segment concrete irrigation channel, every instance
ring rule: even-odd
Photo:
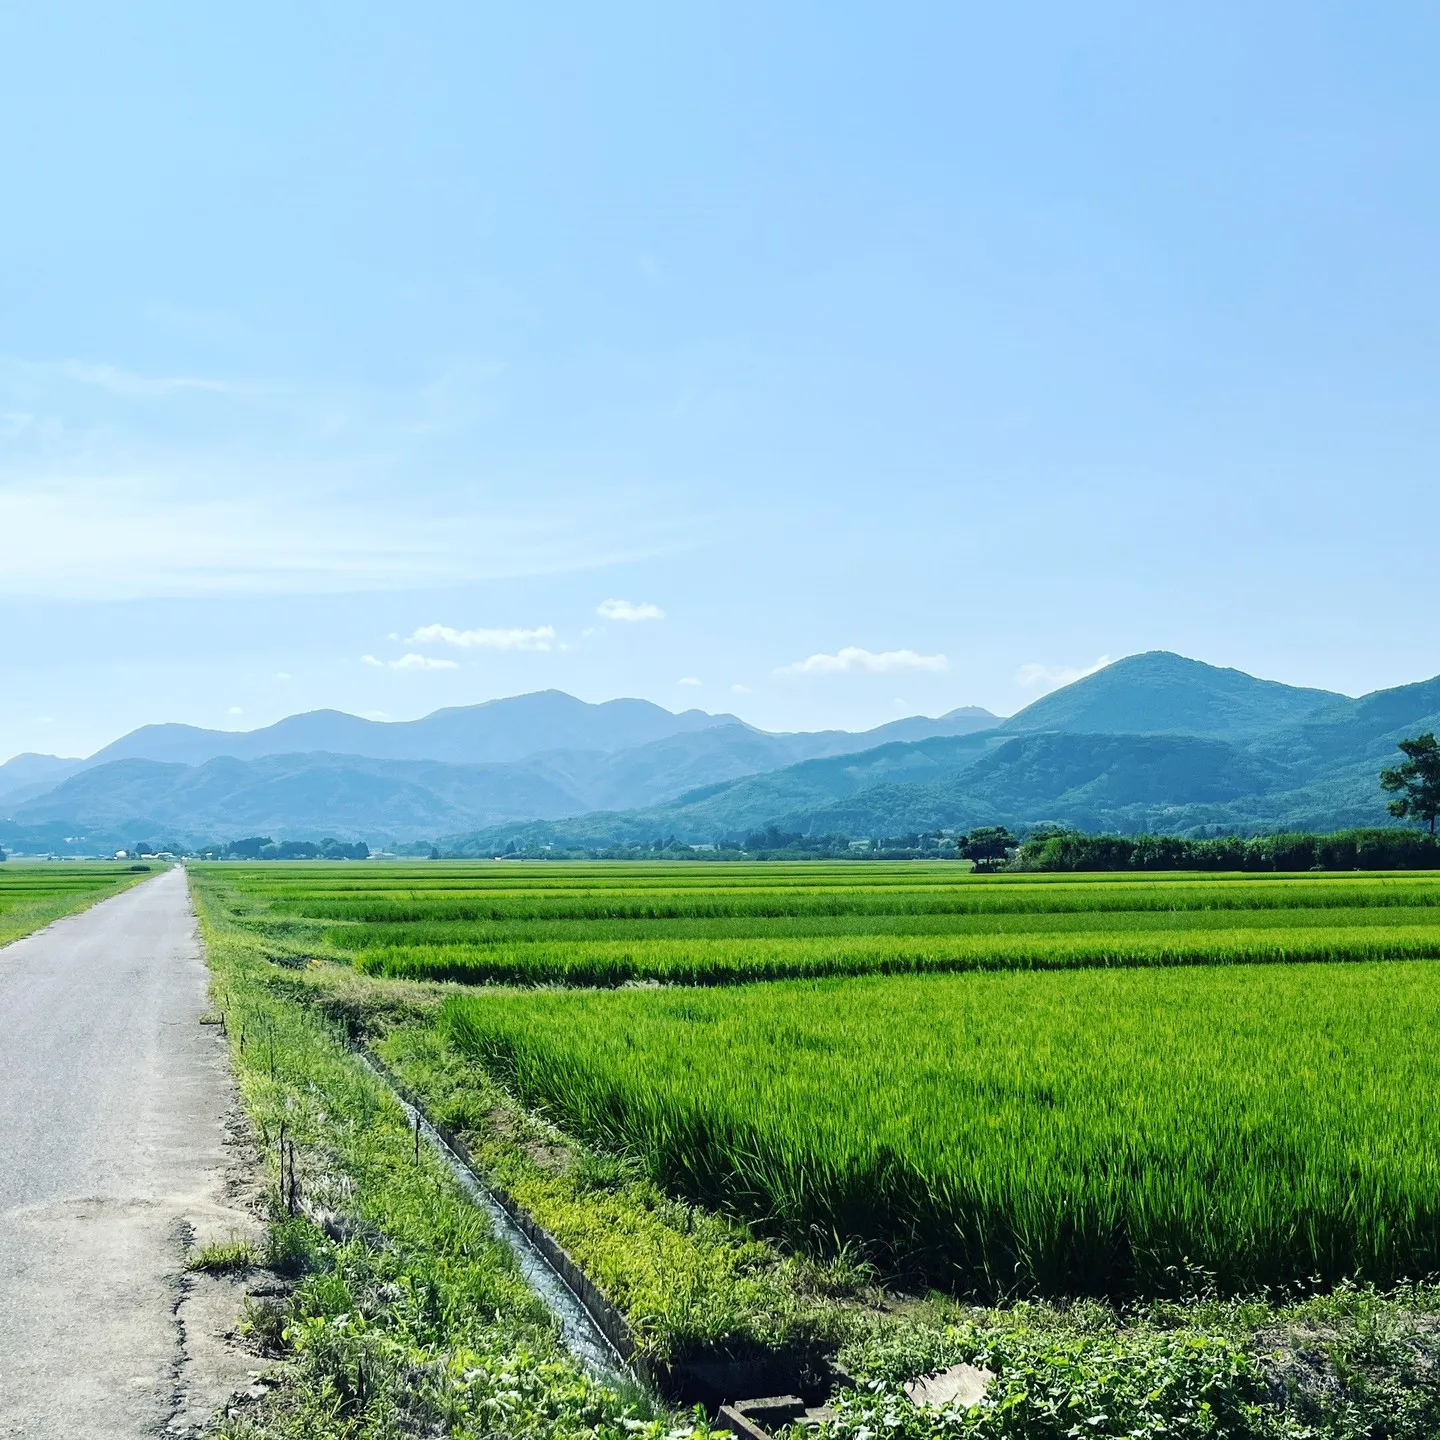
[[[432,1122],[414,1096],[389,1071],[379,1059],[361,1047],[354,1052],[393,1091],[418,1135],[440,1156],[470,1200],[486,1212],[497,1237],[513,1252],[523,1277],[557,1319],[566,1347],[595,1377],[615,1385],[649,1379],[631,1365],[634,1352],[623,1319],[604,1300],[554,1240],[525,1216],[511,1201],[485,1182],[473,1167],[465,1146],[455,1135]]]
[[[420,1100],[365,1046],[355,1046],[355,1054],[393,1092],[414,1127],[418,1143],[422,1138],[443,1160],[470,1199],[488,1214],[495,1233],[513,1252],[523,1276],[555,1316],[569,1351],[596,1377],[613,1384],[639,1384],[671,1401],[706,1403],[722,1426],[749,1440],[769,1440],[767,1425],[777,1428],[792,1422],[815,1422],[832,1413],[823,1405],[812,1405],[799,1395],[771,1393],[793,1377],[793,1365],[784,1355],[761,1361],[718,1358],[671,1368],[648,1362],[637,1346],[624,1318],[551,1234],[503,1190],[476,1170],[464,1141],[428,1116]],[[843,1376],[837,1371],[822,1383],[825,1393]]]

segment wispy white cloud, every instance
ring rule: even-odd
[[[97,387],[116,395],[128,397],[157,397],[184,391],[199,391],[215,393],[233,393],[237,388],[233,383],[221,380],[189,376],[150,376],[109,364],[66,360],[43,368],[64,379]]]
[[[855,673],[888,674],[909,671],[944,671],[949,667],[945,654],[925,655],[909,649],[875,652],[849,645],[832,654],[818,653],[778,669],[777,674],[787,675]]]
[[[618,598],[610,598],[601,602],[596,613],[603,619],[620,622],[633,623],[664,619],[664,611],[657,605],[647,602],[636,603]]]
[[[647,544],[641,517],[624,533],[614,516],[566,515],[477,506],[472,514],[450,508],[441,494],[405,509],[396,505],[393,486],[348,478],[343,469],[264,462],[257,472],[239,460],[203,461],[149,473],[18,476],[0,454],[0,594],[77,599],[114,599],[165,596],[348,593],[447,588],[479,581],[590,570],[664,552],[670,544]]]
[[[753,693],[750,687],[736,681],[729,687],[731,692],[737,694],[748,694]]]
[[[152,374],[94,357],[35,360],[0,354],[0,595],[91,599],[444,590],[483,581],[598,570],[704,544],[709,520],[646,483],[577,485],[567,468],[537,455],[503,465],[468,453],[469,434],[494,411],[503,368],[482,356],[460,360],[429,377],[408,384],[293,384],[249,373],[220,377],[175,367]],[[646,605],[636,604],[638,618],[655,618]]]
[[[698,677],[692,676],[686,676],[680,678],[677,682],[678,685],[688,687],[697,687],[703,684],[702,680]]]
[[[1045,693],[1072,683],[1101,669],[1111,663],[1109,655],[1101,655],[1093,664],[1083,667],[1058,665],[1050,666],[1032,662],[1020,666],[1015,675],[1015,682],[1025,688]]]
[[[461,629],[438,624],[431,624],[418,629],[403,642],[409,645],[433,645],[442,644],[460,648],[525,651],[549,651],[554,647],[557,636],[555,629],[548,625],[531,629],[515,628],[493,628]]]

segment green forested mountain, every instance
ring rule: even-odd
[[[1440,678],[1355,698],[1285,686],[1158,651],[1124,660],[1042,699],[993,730],[927,748],[904,744],[759,775],[651,808],[618,815],[596,814],[526,829],[524,837],[496,828],[460,842],[477,853],[512,838],[557,845],[645,842],[670,835],[689,844],[734,838],[770,822],[786,833],[871,837],[990,824],[1022,827],[1051,823],[1091,830],[1188,834],[1299,828],[1322,830],[1389,822],[1376,776],[1394,757],[1398,738],[1440,727]]]
[[[1258,679],[1238,670],[1212,666],[1168,652],[1156,651],[1127,657],[1043,697],[1001,724],[1010,734],[1055,731],[1072,733],[1200,736],[1242,743],[1295,723],[1337,715],[1357,702],[1338,694]]]

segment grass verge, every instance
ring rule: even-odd
[[[265,1401],[221,1422],[216,1433],[237,1440],[367,1440],[424,1434],[460,1436],[690,1436],[695,1426],[652,1411],[638,1395],[621,1395],[591,1380],[563,1351],[553,1323],[480,1213],[463,1198],[439,1161],[423,1148],[417,1163],[405,1116],[386,1087],[367,1071],[320,1009],[295,1003],[292,977],[269,962],[258,939],[234,927],[197,886],[197,902],[217,1000],[228,1015],[231,1053],[241,1097],[265,1148],[275,1193],[265,1261],[294,1282],[288,1297],[252,1305],[244,1325],[255,1347],[272,1351],[276,1384]],[[282,1133],[287,1177],[292,1163],[302,1212],[292,1215],[279,1190]]]

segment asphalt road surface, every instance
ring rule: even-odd
[[[177,868],[0,950],[0,1436],[31,1439],[146,1436],[184,1429],[188,1357],[180,1317],[184,1247],[195,1226],[212,1228],[224,1211],[225,1123],[230,1101],[228,1067],[217,1027],[197,1023],[207,1009],[207,980],[184,874]]]

